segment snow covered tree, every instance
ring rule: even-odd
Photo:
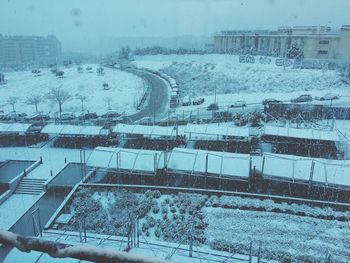
[[[62,107],[65,102],[71,99],[71,94],[60,86],[60,87],[55,88],[51,88],[47,95],[47,98],[53,102],[58,104],[60,116],[61,116],[62,111]]]
[[[64,72],[65,71],[56,71],[56,73],[55,73],[57,77],[63,78]]]
[[[86,95],[82,94],[76,94],[76,98],[80,100],[81,104],[81,109],[83,113],[84,110],[84,102],[87,102],[88,101],[88,97]]]
[[[97,70],[97,74],[99,75],[103,75],[104,73],[104,68],[102,67],[98,67]]]
[[[131,51],[130,47],[128,46],[124,47],[125,46],[121,47],[121,48],[119,52],[119,59],[125,60],[129,60]]]
[[[302,49],[298,44],[294,43],[293,43],[289,49],[286,54],[287,58],[292,59],[302,59],[304,55],[304,51]]]
[[[7,100],[7,103],[11,105],[14,112],[16,111],[15,109],[15,105],[18,101],[19,100],[18,97],[11,96],[11,98],[10,96]]]
[[[105,97],[104,100],[105,101],[107,105],[107,109],[110,110],[111,109],[111,105],[112,99],[111,97]]]
[[[33,94],[29,96],[28,96],[26,100],[26,104],[27,103],[30,105],[34,105],[35,107],[35,111],[38,112],[38,104],[42,102],[43,102],[43,97],[41,95],[37,94]]]
[[[6,83],[5,76],[6,75],[0,72],[0,84],[2,84]]]

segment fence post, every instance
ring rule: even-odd
[[[263,157],[262,164],[261,175],[262,179],[264,177],[264,173],[265,161],[265,154]]]
[[[312,185],[314,170],[315,162],[313,161],[312,160],[310,172],[309,183],[309,193],[310,193]]]
[[[249,256],[249,263],[252,263],[252,246],[253,242],[251,241],[250,241]]]
[[[260,263],[261,261],[261,254],[260,256],[261,252],[261,241],[259,241],[259,247],[258,254],[258,258],[257,263]]]
[[[205,187],[207,187],[207,182],[208,168],[208,152],[206,155],[205,170]]]

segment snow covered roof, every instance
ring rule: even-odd
[[[28,130],[33,124],[15,123],[0,123],[0,133],[26,133]]]
[[[103,132],[103,127],[101,126],[86,126],[68,125],[64,125],[48,124],[43,128],[41,132],[44,133],[52,134],[65,135],[81,135],[94,136],[101,135],[105,132]]]
[[[312,178],[313,182],[336,185],[350,186],[350,160],[334,160],[303,157],[290,155],[270,154],[265,154],[264,175],[275,177],[285,178],[292,181],[296,180],[309,181],[311,172],[312,162],[314,162],[314,168]]]
[[[211,135],[222,136],[243,137],[249,137],[250,133],[250,128],[248,127],[241,127],[233,126],[225,124],[188,124],[185,129],[185,133],[197,134],[202,135]]]
[[[172,126],[156,126],[138,125],[118,124],[114,127],[113,132],[123,134],[134,134],[138,135],[155,136],[170,136],[168,137],[176,136],[176,127]],[[180,135],[179,131],[177,135]]]
[[[154,172],[158,168],[164,168],[164,156],[162,152],[158,151],[145,150],[133,149],[117,148],[103,147],[98,147],[93,150],[87,161],[88,166],[108,168],[119,169],[123,169],[150,172]]]
[[[304,128],[282,127],[269,125],[265,125],[263,134],[268,135],[284,137],[288,137],[304,139],[316,140],[335,141],[339,141],[339,136],[337,132],[336,131],[318,130],[310,128]]]
[[[167,160],[167,165],[168,169],[179,170],[189,172],[195,172],[206,173],[206,156],[208,156],[208,161],[207,172],[213,174],[224,175],[229,176],[248,177],[250,172],[250,155],[246,154],[241,154],[225,152],[221,152],[198,150],[194,149],[174,148],[169,154]]]

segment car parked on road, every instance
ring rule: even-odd
[[[205,99],[203,98],[195,98],[197,99],[193,100],[192,104],[193,102],[193,105],[200,105],[204,103]]]
[[[328,93],[323,96],[321,97],[315,97],[316,100],[324,101],[329,100],[336,100],[340,98],[340,96],[336,94],[332,93]]]
[[[281,103],[281,101],[273,98],[269,98],[264,100],[263,99],[262,104],[265,106],[271,104],[276,104]]]
[[[296,98],[291,100],[292,103],[298,103],[307,102],[311,102],[312,100],[312,96],[308,94],[303,94],[305,95],[300,95],[300,96]]]
[[[116,111],[110,110],[112,111],[108,111],[100,116],[102,118],[116,118],[121,116],[121,114],[120,114]]]
[[[92,113],[83,113],[78,116],[78,119],[81,120],[88,120],[97,119],[98,117],[98,115],[94,112],[90,112]]]
[[[14,121],[23,121],[27,115],[26,113],[10,112],[8,115],[9,118]]]
[[[7,121],[11,120],[11,117],[9,115],[2,112],[1,114],[0,112],[0,121]]]
[[[220,109],[219,108],[219,107],[217,103],[213,103],[211,104],[207,107],[208,112],[209,111],[212,111]]]
[[[62,112],[60,116],[60,119],[65,121],[66,120],[74,120],[76,117],[74,113],[72,112]]]
[[[230,105],[230,109],[231,108],[246,107],[246,102],[242,100],[234,102],[234,104]]]
[[[42,113],[36,113],[29,115],[25,117],[25,120],[28,121],[48,121],[50,118],[50,116],[46,114]]]

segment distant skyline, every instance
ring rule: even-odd
[[[146,38],[155,37],[168,38],[187,35],[202,36],[210,36],[214,33],[221,30],[242,29],[275,29],[279,26],[308,25],[328,25],[334,28],[339,27],[343,24],[350,24],[349,12],[350,0],[203,0],[66,0],[55,1],[45,0],[0,0],[0,34],[7,35],[56,35],[61,42],[64,51],[96,52],[100,53],[104,51],[101,45],[104,39],[112,39],[136,37]]]

